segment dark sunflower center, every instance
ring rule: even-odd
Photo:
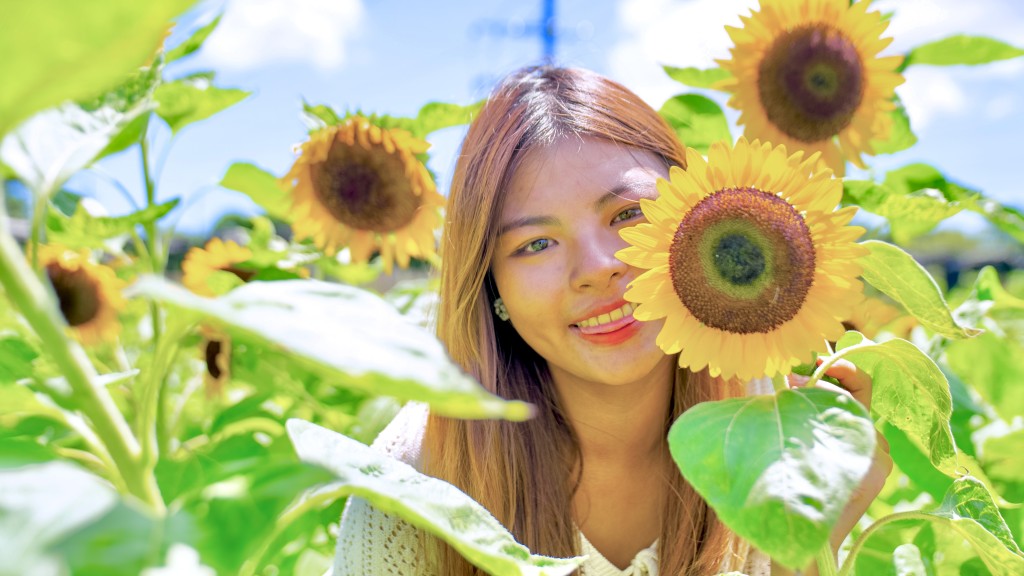
[[[99,312],[101,304],[99,290],[94,280],[89,277],[88,273],[80,268],[76,270],[68,270],[55,263],[51,263],[45,268],[56,293],[62,315],[70,326],[75,327],[88,323],[96,317]]]
[[[233,274],[244,282],[248,282],[255,276],[256,272],[253,270],[240,268],[233,266],[220,267],[220,270]]]
[[[863,98],[864,92],[864,72],[862,60],[855,45],[840,32],[822,24],[814,24],[795,29],[779,36],[769,48],[759,67],[758,86],[760,99],[769,121],[787,135],[802,142],[818,142],[832,137],[849,125]]]
[[[669,266],[674,289],[681,302],[702,324],[733,333],[767,333],[791,319],[799,312],[813,281],[815,262],[814,244],[804,219],[787,201],[774,194],[750,188],[720,190],[698,203],[679,224],[669,251]]]
[[[325,207],[339,221],[355,229],[386,233],[402,228],[412,220],[420,204],[420,198],[413,191],[405,175],[405,166],[400,157],[388,153],[381,147],[367,149],[356,144],[352,145],[336,139],[332,144],[326,159],[311,166],[311,178],[314,190]]]
[[[215,380],[221,378],[222,372],[218,361],[223,347],[222,342],[218,340],[210,340],[206,342],[205,352],[205,357],[207,372]]]

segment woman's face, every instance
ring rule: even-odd
[[[654,155],[598,139],[565,138],[548,147],[530,152],[514,175],[499,222],[499,233],[492,268],[497,289],[507,308],[511,322],[526,343],[545,359],[557,384],[575,381],[615,385],[629,384],[670,374],[674,359],[661,353],[655,342],[662,323],[634,321],[630,305],[622,297],[629,284],[641,271],[615,259],[615,253],[628,244],[618,236],[621,229],[645,221],[637,200],[657,197],[656,180],[668,176],[663,163]]]

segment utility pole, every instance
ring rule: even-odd
[[[556,29],[555,6],[555,0],[543,0],[543,10],[541,22],[540,21],[543,46],[543,60],[545,64],[550,65],[555,64],[555,54],[557,34]]]
[[[541,17],[536,21],[517,25],[506,20],[496,19],[481,20],[474,24],[470,33],[474,36],[490,36],[512,38],[528,38],[533,37],[539,39],[541,43],[541,62],[546,65],[554,64],[556,60],[556,50],[559,31],[556,24],[556,0],[542,0]]]

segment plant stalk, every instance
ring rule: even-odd
[[[155,221],[147,221],[144,225],[146,233],[146,245],[152,272],[159,276],[163,276],[163,258],[159,242],[157,225]],[[141,163],[146,193],[146,209],[155,206],[155,184],[150,172],[149,163],[149,149],[146,134],[144,134],[140,142]],[[156,302],[151,302],[150,307],[154,345],[160,340],[161,331],[159,308]]]
[[[128,425],[107,390],[98,383],[96,371],[80,346],[65,336],[66,326],[51,293],[28,265],[8,228],[6,212],[0,204],[0,283],[13,304],[40,338],[43,347],[55,362],[71,388],[75,405],[87,418],[115,465],[109,474],[123,483],[128,492],[137,497],[159,513],[165,510],[154,476],[143,474],[138,458],[140,453],[139,446]]]

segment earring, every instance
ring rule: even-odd
[[[502,321],[509,321],[509,315],[506,307],[502,299],[503,298],[498,297],[493,302],[493,307],[495,315]]]

